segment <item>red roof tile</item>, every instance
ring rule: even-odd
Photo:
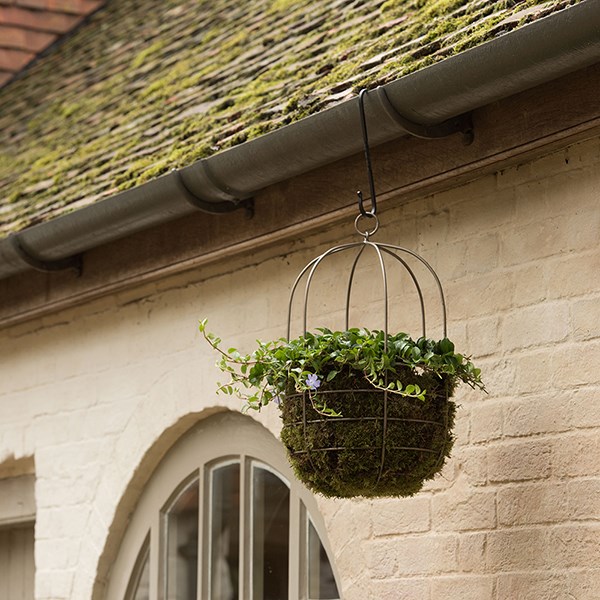
[[[81,22],[83,18],[99,8],[105,0],[0,0],[0,87],[31,62],[36,56],[58,40],[60,36],[68,32]]]

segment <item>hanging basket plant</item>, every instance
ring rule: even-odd
[[[450,399],[457,384],[463,382],[482,389],[479,370],[467,359],[454,351],[454,345],[446,338],[436,342],[423,336],[414,342],[407,334],[388,335],[384,332],[353,328],[338,332],[322,329],[291,340],[284,339],[260,344],[253,353],[244,355],[232,348],[226,353],[220,347],[221,340],[206,331],[206,321],[202,321],[199,327],[209,343],[222,354],[218,366],[231,377],[229,382],[220,386],[220,391],[245,397],[247,408],[259,410],[271,403],[279,405],[283,422],[281,437],[296,475],[311,489],[326,496],[343,497],[410,496],[419,491],[424,482],[440,471],[452,448],[455,405]]]
[[[222,351],[220,339],[206,331],[206,321],[201,322],[200,329],[209,343],[222,354],[219,366],[230,378],[219,390],[246,398],[246,408],[259,410],[273,402],[279,406],[283,423],[281,437],[298,478],[314,491],[330,497],[412,496],[441,470],[452,449],[456,405],[451,399],[458,384],[465,383],[474,388],[484,389],[479,371],[468,358],[457,352],[447,336],[446,305],[440,280],[431,265],[413,251],[399,246],[373,242],[371,238],[379,228],[366,125],[363,90],[358,98],[371,197],[371,209],[365,210],[362,194],[358,191],[359,213],[354,225],[363,240],[333,247],[308,263],[300,273],[292,287],[288,310],[287,338],[259,344],[252,354],[242,354],[234,348]],[[345,291],[345,322],[341,332],[325,328],[308,329],[308,306],[316,271],[333,256],[352,255]],[[421,335],[415,340],[405,333],[389,333],[390,296],[388,270],[390,264],[406,275],[415,288],[421,315]],[[365,271],[380,277],[383,329],[371,331],[363,327],[350,327],[351,297],[361,262],[369,254],[375,258],[375,267],[370,263]],[[435,341],[427,336],[425,295],[417,274],[424,269],[433,279],[441,310],[442,339]],[[303,335],[291,337],[295,295],[302,282],[305,286],[301,308]],[[363,218],[371,222],[371,228],[364,231],[359,227]],[[335,280],[340,281],[342,271],[335,269]]]

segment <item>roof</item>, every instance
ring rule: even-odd
[[[99,8],[105,0],[0,0],[0,88],[40,54],[58,40],[60,36],[73,29],[88,15]]]
[[[0,237],[78,209],[230,147],[347,100],[361,88],[389,82],[577,3],[573,0],[543,2],[506,0],[336,0],[327,3],[304,0],[257,0],[249,4],[231,0],[132,0],[125,2],[111,1],[75,33],[0,92]]]

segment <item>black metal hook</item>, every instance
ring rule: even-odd
[[[367,211],[364,207],[363,195],[361,191],[357,191],[359,211],[362,216],[367,217],[372,217],[376,215],[377,205],[374,181],[371,162],[369,145],[365,112],[364,105],[364,98],[367,93],[367,89],[362,89],[359,94],[359,103],[361,123],[365,156],[371,199],[371,210]]]

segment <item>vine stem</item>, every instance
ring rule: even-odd
[[[227,362],[235,364],[241,364],[252,365],[257,364],[257,361],[245,361],[242,359],[236,359],[232,357],[227,353],[222,350],[213,340],[209,338],[205,331],[206,330],[201,330],[204,338],[207,342],[225,358]]]

